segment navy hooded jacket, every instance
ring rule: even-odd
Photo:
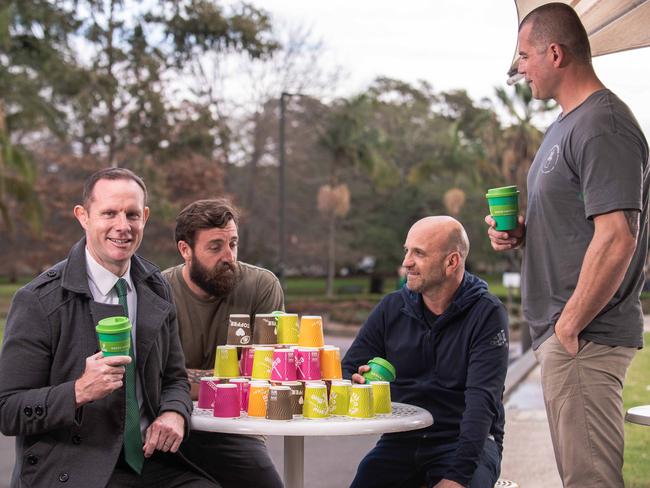
[[[344,376],[348,378],[375,356],[385,358],[396,367],[397,378],[391,385],[391,396],[393,401],[416,405],[430,411],[434,420],[433,425],[422,430],[385,435],[392,436],[419,436],[443,443],[458,442],[454,460],[445,477],[465,485],[471,480],[488,435],[492,435],[501,451],[504,431],[504,411],[502,399],[508,362],[508,320],[505,308],[497,298],[488,292],[486,282],[466,271],[449,307],[430,326],[424,316],[422,294],[412,292],[405,286],[400,290],[390,293],[376,306],[359,332],[343,361]]]

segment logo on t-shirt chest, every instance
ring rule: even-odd
[[[558,144],[555,144],[550,150],[543,162],[541,170],[542,173],[547,174],[553,171],[557,165],[559,158],[560,148]]]

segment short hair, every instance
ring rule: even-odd
[[[147,206],[148,194],[144,181],[137,175],[129,169],[116,167],[111,167],[99,170],[87,178],[84,183],[82,198],[82,206],[87,209],[90,202],[92,200],[94,188],[97,182],[103,179],[110,180],[131,180],[137,183],[142,190],[144,195],[144,205]]]
[[[542,5],[528,13],[520,23],[519,32],[526,24],[531,24],[530,40],[535,46],[546,47],[551,43],[558,43],[570,52],[580,63],[591,64],[591,52],[588,35],[578,15],[572,7],[564,3],[556,2]]]
[[[194,248],[196,231],[203,229],[224,228],[231,220],[238,226],[239,212],[229,200],[224,198],[217,198],[215,199],[204,199],[196,201],[186,206],[179,214],[176,219],[175,236],[176,243],[182,240],[188,243],[192,249]]]

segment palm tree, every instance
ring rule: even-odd
[[[340,173],[344,168],[363,167],[376,178],[387,174],[386,168],[388,164],[382,156],[383,139],[381,133],[370,125],[373,107],[367,95],[360,95],[351,99],[342,100],[335,104],[326,122],[324,133],[319,140],[320,145],[326,149],[331,156],[330,162],[329,183],[323,186],[319,192],[319,210],[328,218],[328,258],[326,295],[332,297],[334,293],[334,285],[336,253],[336,225],[338,219],[345,217],[349,209],[350,194],[347,185],[340,181]]]

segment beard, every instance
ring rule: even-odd
[[[222,297],[228,295],[240,281],[240,274],[238,265],[234,263],[223,262],[218,264],[215,268],[209,269],[201,263],[198,259],[194,258],[191,262],[189,268],[189,276],[193,282],[211,296],[218,297]]]

